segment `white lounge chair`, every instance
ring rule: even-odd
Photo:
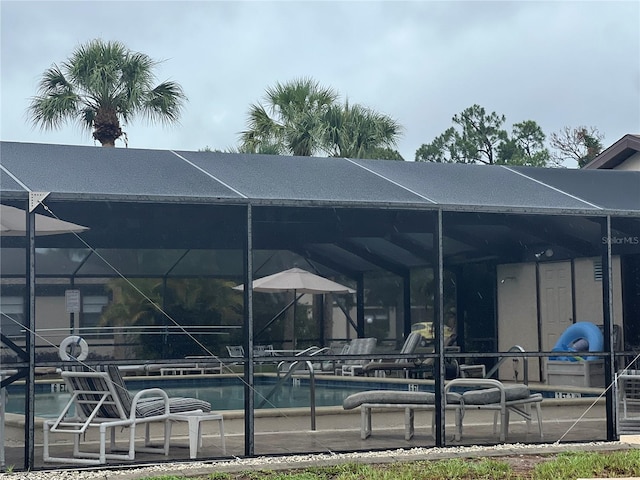
[[[363,366],[371,361],[371,358],[366,357],[362,357],[362,355],[372,354],[377,344],[377,339],[373,337],[368,338],[354,338],[349,343],[345,354],[352,355],[357,355],[358,358],[346,360],[336,369],[336,373],[340,373],[344,375],[354,376],[362,373]]]
[[[500,440],[505,441],[508,433],[509,415],[512,411],[526,419],[528,428],[532,420],[531,405],[535,405],[540,436],[543,439],[542,417],[540,405],[542,400],[542,394],[531,394],[527,385],[505,385],[496,380],[463,378],[451,380],[445,387],[445,409],[455,411],[455,440],[461,440],[464,414],[468,409],[481,409],[494,411],[494,434],[496,434],[498,413],[501,419]],[[380,390],[356,392],[343,401],[344,410],[361,407],[361,439],[366,439],[371,435],[372,427],[371,417],[373,409],[405,409],[405,440],[411,439],[414,433],[414,410],[435,411],[435,394],[431,392]],[[455,387],[463,387],[460,392],[450,391]],[[434,416],[432,416],[432,434],[434,426]],[[466,387],[480,387],[465,390]]]
[[[431,392],[384,390],[373,390],[354,393],[348,396],[342,404],[345,410],[361,407],[361,440],[367,439],[372,434],[372,414],[374,409],[383,410],[396,410],[403,409],[405,413],[404,421],[405,433],[405,440],[409,440],[413,437],[415,429],[414,424],[414,410],[425,410],[433,412],[435,408],[435,394]],[[461,394],[451,392],[447,394],[446,408],[455,410],[456,420],[456,425],[461,422],[462,408],[460,404]],[[435,425],[435,416],[432,415],[431,431],[433,436]]]
[[[636,435],[640,434],[640,370],[625,369],[616,374],[615,388],[617,403],[617,422],[618,434],[625,435]]]
[[[401,356],[394,360],[378,360],[365,363],[361,368],[362,373],[367,376],[381,374],[386,375],[387,372],[396,371],[400,371],[408,374],[409,371],[418,367],[419,363],[416,359],[407,358],[406,355],[415,353],[423,337],[419,333],[411,332],[406,338],[404,343],[399,353]]]
[[[535,406],[540,438],[543,439],[543,429],[541,407],[542,395],[538,393],[532,394],[528,386],[522,384],[506,385],[497,380],[477,378],[458,378],[446,383],[445,392],[449,393],[453,387],[475,387],[462,393],[461,404],[463,410],[457,423],[456,440],[460,440],[462,433],[462,420],[466,411],[474,409],[494,411],[493,433],[496,434],[498,414],[500,417],[500,441],[505,441],[508,433],[510,413],[514,413],[525,419],[529,430],[532,419],[531,406]]]
[[[169,398],[163,390],[158,388],[145,389],[131,396],[125,386],[117,366],[109,365],[106,371],[86,371],[80,368],[63,371],[61,375],[71,396],[60,415],[56,419],[45,421],[43,425],[44,442],[43,451],[43,458],[45,462],[97,465],[106,463],[108,459],[129,461],[134,460],[136,451],[168,455],[170,435],[169,423],[171,414],[191,412],[200,413],[210,410],[210,404],[204,401],[188,398]],[[73,452],[71,457],[54,457],[50,455],[49,433],[69,435],[73,436]],[[99,431],[99,452],[82,451],[79,446],[86,433],[93,428]],[[149,428],[150,423],[164,423],[163,447],[150,447]],[[115,453],[115,429],[129,427],[128,445],[125,454]],[[135,448],[135,431],[137,425],[146,425],[146,432],[144,446]],[[110,450],[107,454],[106,439],[107,430],[110,430]]]

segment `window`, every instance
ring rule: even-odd
[[[2,333],[10,337],[15,337],[23,335],[24,323],[25,319],[24,310],[24,302],[22,297],[16,296],[5,296],[0,298],[0,325]]]
[[[110,301],[107,295],[85,295],[82,299],[82,309],[80,325],[81,333],[88,336],[92,335],[96,335],[100,333],[98,328],[100,319],[103,311]]]

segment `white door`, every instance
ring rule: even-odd
[[[571,262],[550,262],[539,264],[540,319],[541,345],[541,351],[550,351],[555,345],[559,337],[573,322],[573,310]],[[546,373],[544,369],[545,362],[543,362],[543,378],[546,379]]]

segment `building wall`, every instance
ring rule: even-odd
[[[538,303],[536,296],[536,270],[535,263],[497,265],[498,351],[506,351],[514,345],[519,345],[528,351],[539,351]],[[602,281],[594,277],[594,261],[599,261],[599,258],[574,259],[575,321],[587,321],[597,324],[603,324],[603,310]],[[619,325],[620,341],[622,343],[622,311],[621,263],[619,257],[612,257],[613,283],[613,317],[614,325]],[[499,378],[507,381],[515,379],[513,360],[506,360],[499,369]],[[531,358],[528,363],[529,381],[540,381],[540,367],[539,360]],[[522,380],[522,360],[517,367],[520,371],[517,379]]]
[[[586,321],[597,324],[603,324],[603,311],[602,280],[596,280],[594,272],[594,264],[600,262],[600,258],[584,258],[574,260],[575,281],[575,291],[576,321]],[[623,342],[622,334],[623,326],[622,286],[621,281],[621,264],[620,257],[614,256],[612,260],[613,282],[613,324],[619,326],[620,338],[619,342]]]
[[[36,296],[36,340],[37,352],[56,352],[63,339],[72,334],[70,330],[70,315],[66,310],[66,301],[65,296]],[[97,339],[87,339],[90,346],[90,353],[110,357],[114,357],[113,339],[110,337],[100,337]],[[75,314],[74,325],[75,323],[75,333],[77,333],[80,320],[79,314]],[[21,338],[18,343],[23,341]]]
[[[614,168],[617,170],[636,171],[640,171],[640,153],[639,151]]]
[[[69,335],[69,315],[66,311],[65,297],[55,296],[38,296],[36,299],[36,345],[40,347],[53,345],[57,347],[64,338]]]

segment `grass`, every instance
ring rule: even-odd
[[[575,480],[579,478],[608,478],[640,476],[640,449],[606,453],[594,452],[574,452],[538,457],[532,456],[527,461],[526,456],[466,459],[461,458],[433,461],[400,462],[385,464],[359,464],[353,463],[324,467],[314,467],[296,470],[278,471],[268,470],[231,473],[216,472],[207,476],[191,477],[198,480],[469,480],[473,479],[510,480]],[[141,480],[183,480],[190,477],[177,476],[153,476]]]

